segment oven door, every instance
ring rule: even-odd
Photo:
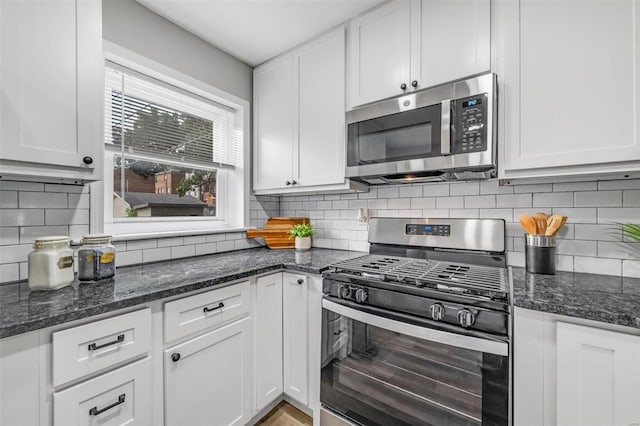
[[[494,341],[431,329],[359,310],[350,303],[337,302],[324,298],[323,305],[321,391],[321,402],[324,407],[353,423],[365,425],[414,425],[508,425],[510,420],[509,349],[507,342]]]

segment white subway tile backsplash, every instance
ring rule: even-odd
[[[72,208],[89,209],[90,207],[90,194],[68,194],[68,208]]]
[[[170,248],[171,252],[171,259],[190,257],[195,256],[195,245],[186,245],[182,246],[176,246]]]
[[[73,193],[88,193],[89,187],[85,185],[78,185],[56,184],[45,184],[44,191],[49,192]]]
[[[378,188],[378,198],[398,198],[399,194],[399,188],[397,187],[380,187],[382,188]]]
[[[119,267],[132,265],[139,264],[143,263],[143,250],[135,250],[133,251],[118,251],[116,254],[116,267]]]
[[[171,259],[171,247],[163,247],[161,248],[152,248],[144,249],[142,254],[142,258],[144,263],[150,262],[154,262]]]
[[[171,237],[169,238],[160,238],[159,237],[157,246],[160,247],[169,247],[183,245],[184,243],[184,238],[182,237]],[[220,235],[225,235],[223,234],[217,234]]]
[[[425,184],[423,187],[423,197],[429,197],[450,196],[450,185],[447,183],[434,183],[430,184]]]
[[[496,209],[492,208],[482,209],[482,207],[479,211],[479,215],[481,218],[485,218],[502,219],[506,222],[514,222],[514,211],[511,209]]]
[[[47,208],[66,209],[68,206],[68,195],[64,193],[21,192],[19,198],[18,208]]]
[[[39,226],[44,225],[44,210],[40,209],[0,209],[0,226],[4,227],[7,226]]]
[[[19,263],[10,263],[8,264],[0,264],[0,283],[15,281],[19,281],[20,273]]]
[[[514,193],[529,193],[548,192],[552,192],[552,184],[522,184],[514,186]]]
[[[35,238],[41,237],[54,236],[65,236],[69,234],[69,227],[62,225],[55,226],[44,226],[22,227],[19,228],[20,242],[22,244],[32,244]]]
[[[495,195],[482,195],[480,196],[468,196],[464,197],[464,208],[496,208],[496,200]]]
[[[575,207],[591,207],[606,206],[611,207],[622,206],[622,191],[588,191],[584,192],[575,192]]]
[[[386,209],[388,204],[388,203],[387,199],[374,199],[376,200],[370,199],[372,200],[368,200],[368,205],[366,206],[370,209]]]
[[[560,208],[553,208],[551,213],[564,215],[568,216],[567,223],[596,223],[597,219],[597,208],[570,208],[562,207]]]
[[[573,240],[558,239],[556,252],[561,255],[588,256],[596,257],[598,252],[597,247],[597,241]]]
[[[422,186],[404,185],[399,188],[399,197],[405,198],[422,197],[423,195],[423,190]]]
[[[411,199],[407,198],[396,198],[392,199],[389,199],[387,204],[389,209],[399,209],[397,210],[410,209],[411,207]]]
[[[217,252],[217,243],[213,242],[211,243],[197,244],[195,247],[196,251],[196,255],[201,255],[212,254]]]
[[[14,208],[18,208],[18,191],[0,191],[0,209]]]
[[[440,197],[436,198],[436,209],[462,209],[464,206],[464,197],[459,196],[457,197]]]
[[[610,275],[621,275],[622,271],[622,260],[618,259],[608,259],[592,257],[588,257],[574,256],[574,272]]]
[[[479,218],[479,210],[477,209],[450,209],[449,212],[449,217],[452,218]]]
[[[572,182],[568,183],[553,183],[553,191],[556,192],[581,191],[592,191],[597,190],[597,182]]]
[[[230,251],[234,250],[235,246],[234,241],[222,241],[217,243],[217,248],[219,252],[223,252]]]
[[[427,197],[429,198],[411,198],[410,207],[412,209],[435,209],[436,205],[436,203],[435,198],[431,197]]]
[[[139,250],[150,249],[158,247],[158,239],[147,239],[145,240],[134,240],[126,242],[126,251]]]
[[[533,198],[532,207],[544,207],[548,208],[555,207],[574,207],[574,202],[573,193],[569,192],[560,192],[556,193],[537,193],[533,194]]]
[[[348,203],[348,208],[350,209],[367,208],[368,206],[368,200],[350,200]]]
[[[234,240],[234,249],[237,250],[247,249],[250,248],[250,244],[249,240],[245,239],[241,239],[243,240]]]
[[[623,193],[623,206],[626,207],[640,207],[640,190],[624,190]]]
[[[368,192],[364,192],[358,193],[358,199],[373,199],[378,197],[378,192],[377,188],[370,187]],[[328,199],[327,196],[325,196],[325,199]]]
[[[598,223],[606,223],[610,222],[617,223],[636,223],[640,222],[640,208],[636,208],[630,207],[628,208],[625,207],[621,208],[597,208],[598,219]]]
[[[532,194],[500,194],[496,196],[496,206],[499,208],[504,208],[511,207],[515,208],[520,207],[532,207]]]
[[[19,243],[19,227],[0,227],[0,245],[13,245]]]
[[[597,256],[601,258],[611,258],[633,260],[640,260],[640,243],[617,242],[599,241],[597,242],[598,248]]]
[[[497,180],[489,180],[480,182],[480,194],[510,194],[514,193],[514,186],[499,186]]]
[[[623,276],[638,278],[640,278],[640,261],[636,260],[623,260]]]
[[[20,191],[37,191],[41,192],[44,191],[44,183],[29,182],[9,181],[4,181],[0,181],[0,190],[3,191],[7,190]]]
[[[183,242],[185,245],[194,244],[198,244],[205,243],[206,241],[206,236],[202,235],[197,235],[199,236],[190,236],[184,237]],[[238,233],[239,235],[238,239],[239,238],[244,238],[244,233]]]
[[[89,210],[83,209],[45,209],[45,225],[57,225],[74,224],[78,225],[85,224],[89,224]]]
[[[227,238],[225,238],[225,234],[221,233],[217,233],[219,234],[215,234],[207,235],[206,237],[206,241],[207,243],[214,242],[223,241]]]
[[[575,224],[575,239],[584,240],[611,241],[622,241],[622,231],[617,225],[609,224],[602,225],[594,224]]]
[[[449,187],[449,191],[451,196],[456,196],[479,195],[480,191],[479,182],[467,182],[465,183],[451,183]]]
[[[574,256],[558,255],[556,257],[556,269],[560,271],[567,271],[572,272],[574,269]]]
[[[89,225],[69,225],[69,234],[68,232],[69,237],[73,240],[79,240],[84,236],[89,234],[90,230]]]
[[[640,189],[640,179],[630,179],[626,180],[622,180],[600,181],[598,183],[598,190],[613,190],[636,189]]]

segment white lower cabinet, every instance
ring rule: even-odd
[[[305,405],[308,405],[308,380],[309,376],[308,365],[308,297],[307,276],[283,272],[283,311],[284,385],[284,393],[290,397]]]
[[[240,320],[224,326],[166,350],[164,354],[165,376],[165,422],[167,426],[198,425],[243,425],[249,422],[251,415],[253,383],[252,356],[251,317],[246,317]]]
[[[282,273],[257,278],[256,284],[256,292],[255,329],[256,401],[255,413],[265,408],[273,401],[281,396],[283,392],[283,322]]]
[[[151,374],[151,362],[149,358],[141,360],[59,392],[54,393],[53,426],[83,426],[87,425],[116,426],[150,425],[152,421]]]
[[[514,322],[514,426],[575,426],[640,425],[640,330],[516,308]]]
[[[636,336],[572,324],[557,322],[557,422],[558,426],[615,425],[640,425],[640,336]]]

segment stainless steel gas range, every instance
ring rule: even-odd
[[[334,264],[323,276],[323,308],[321,394],[321,425],[359,424],[368,426],[437,425],[511,425],[511,295],[505,257],[505,222],[493,219],[424,219],[372,218],[369,227],[370,255]]]

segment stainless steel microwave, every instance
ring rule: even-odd
[[[484,179],[496,176],[496,112],[497,84],[495,74],[486,74],[439,86],[375,103],[347,112],[347,158],[346,177],[372,184],[426,182],[430,181]]]

